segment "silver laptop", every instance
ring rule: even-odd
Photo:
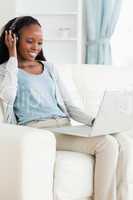
[[[64,134],[71,135],[86,137],[101,136],[99,135],[113,134],[126,131],[132,128],[133,128],[133,90],[121,89],[119,90],[109,91],[107,90],[105,91],[97,113],[95,119],[94,123],[92,127],[90,127],[86,125],[66,126],[57,128],[52,128],[51,130],[56,133],[60,133]]]

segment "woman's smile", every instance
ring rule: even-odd
[[[37,53],[30,52],[27,54],[33,58],[37,58],[35,57],[39,54]]]

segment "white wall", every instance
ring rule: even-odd
[[[30,11],[35,14],[41,14],[46,13],[50,11],[51,13],[54,12],[64,12],[68,11],[72,12],[75,11],[76,8],[75,8],[77,4],[77,0],[72,0],[74,1],[70,0],[33,0],[35,1],[31,0],[16,0],[17,4],[17,8],[19,12],[20,11],[24,13],[29,13],[30,15]]]
[[[0,0],[0,28],[3,27],[4,24],[9,20],[15,16],[15,0]]]
[[[49,62],[60,63],[76,63],[81,62],[81,50],[82,52],[81,45],[81,31],[79,17],[79,1],[83,1],[81,0],[34,0],[36,1],[30,0],[17,0],[16,3],[16,9],[17,15],[31,15],[38,19],[41,24],[43,28],[44,36],[44,44],[43,48],[44,50],[44,54],[46,58]],[[69,31],[64,31],[67,30]]]

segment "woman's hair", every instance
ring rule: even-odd
[[[17,35],[15,36],[19,38],[19,34],[20,30],[21,29],[26,26],[31,26],[29,25],[35,24],[39,25],[41,28],[41,26],[37,19],[34,18],[30,16],[20,16],[22,17],[17,17],[10,20],[3,28],[1,32],[0,39],[0,64],[4,63],[5,62],[9,59],[9,54],[8,49],[5,43],[5,31],[9,31],[10,30],[14,33]],[[37,54],[36,60],[41,60],[46,61],[46,60],[43,54],[43,50],[42,49],[38,55]],[[19,39],[18,39],[17,43],[17,47],[18,47]]]

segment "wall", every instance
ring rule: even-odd
[[[29,13],[29,15],[31,10],[31,12],[32,13],[37,14],[46,13],[50,11],[51,13],[54,12],[62,12],[60,11],[64,12],[68,11],[72,12],[75,11],[76,8],[75,8],[77,4],[76,1],[78,0],[54,0],[56,1],[50,0],[35,0],[33,5],[33,0],[27,0],[29,1],[21,0],[16,0],[17,6],[17,10],[25,13]],[[32,5],[32,9],[31,9],[31,5]],[[26,3],[26,7],[25,5]]]
[[[15,16],[15,0],[3,0],[5,1],[1,0],[0,1],[0,30],[2,26],[3,28],[3,26],[7,21]]]

